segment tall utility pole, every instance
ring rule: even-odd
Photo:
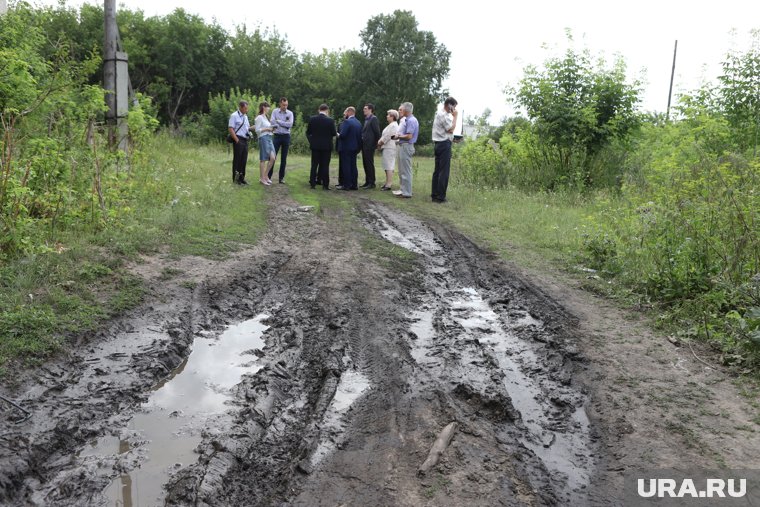
[[[674,75],[676,63],[677,45],[677,39],[675,42],[672,67],[670,84],[669,91],[667,107],[666,116],[666,121],[669,120],[669,112],[671,104],[672,91],[674,79]]]
[[[108,107],[106,118],[109,129],[109,140],[112,146],[117,146],[126,153],[128,145],[128,127],[127,122],[129,85],[127,56],[125,52],[120,51],[119,34],[116,22],[116,0],[104,0],[105,24],[104,57],[104,88],[106,92],[106,103]]]
[[[7,13],[7,4],[6,0],[0,0],[0,15]]]

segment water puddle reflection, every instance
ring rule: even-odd
[[[587,460],[590,453],[586,443],[589,437],[589,421],[583,407],[577,407],[571,417],[575,427],[567,431],[551,431],[547,429],[555,426],[548,405],[539,401],[545,398],[544,391],[536,381],[523,372],[540,367],[541,362],[531,347],[513,333],[503,329],[498,316],[474,289],[466,288],[460,291],[461,298],[452,302],[453,319],[469,332],[478,331],[477,340],[491,349],[502,370],[506,372],[505,386],[514,406],[520,413],[529,433],[528,437],[523,439],[523,443],[540,457],[549,470],[561,472],[568,477],[568,486],[573,490],[586,487],[590,479]],[[513,321],[516,326],[540,326],[541,322],[528,314]],[[559,386],[549,385],[549,389],[559,389]],[[513,357],[521,359],[519,364]]]
[[[375,222],[371,227],[375,229],[386,240],[398,246],[419,254],[431,254],[440,251],[440,245],[436,242],[434,234],[428,228],[423,226],[420,222],[406,217],[406,221],[401,221],[391,224],[385,216],[372,209],[367,210],[368,215],[372,216]],[[392,210],[384,210],[384,214],[392,214]]]
[[[230,397],[230,389],[240,382],[242,375],[256,373],[262,366],[253,351],[264,348],[263,333],[268,327],[261,322],[269,316],[261,314],[253,319],[230,327],[216,339],[195,338],[191,355],[168,378],[157,385],[150,397],[118,437],[106,436],[97,441],[93,447],[80,452],[80,459],[98,461],[105,456],[117,456],[117,468],[129,470],[111,483],[104,493],[110,505],[128,507],[142,505],[163,505],[163,487],[172,471],[197,461],[194,450],[201,440],[201,432],[217,431],[225,417],[225,403]],[[132,469],[137,462],[140,467]]]
[[[428,309],[424,309],[412,313],[410,317],[412,321],[410,331],[414,334],[414,338],[411,344],[411,348],[410,352],[416,363],[422,365],[430,365],[440,363],[440,359],[431,354],[434,345],[433,340],[435,333],[433,322],[434,315],[432,310]]]
[[[340,439],[345,427],[342,419],[356,400],[370,387],[370,380],[360,372],[353,370],[347,370],[342,374],[333,399],[323,419],[320,442],[311,459],[311,464],[314,466],[318,464],[340,444]]]

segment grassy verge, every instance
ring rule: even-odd
[[[458,229],[477,239],[507,259],[529,267],[540,267],[552,262],[558,265],[573,265],[580,247],[583,217],[595,212],[594,204],[572,195],[548,194],[529,195],[513,189],[476,188],[451,183],[448,194],[449,202],[442,205],[432,203],[429,197],[433,167],[433,158],[414,157],[414,198],[407,200],[397,199],[392,193],[375,190],[358,192],[380,202],[394,205],[422,218],[433,218],[452,224]],[[290,156],[289,161],[289,189],[294,198],[302,203],[317,206],[347,206],[350,202],[339,193],[310,190],[306,183],[308,179],[308,161],[306,157]],[[333,162],[333,178],[336,182],[337,163]],[[398,177],[394,174],[394,189],[398,188]],[[378,169],[378,182],[385,180]],[[364,181],[360,166],[360,184]]]
[[[219,147],[201,148],[160,135],[147,153],[149,169],[132,175],[130,201],[116,217],[97,228],[86,227],[71,229],[60,234],[54,252],[13,260],[0,267],[0,376],[6,375],[10,364],[33,366],[65,347],[67,337],[96,328],[103,321],[139,304],[144,290],[139,279],[129,274],[125,267],[128,261],[139,261],[139,255],[161,252],[172,256],[195,255],[218,258],[255,241],[265,225],[265,194],[259,186],[242,187],[231,184],[231,154]]]

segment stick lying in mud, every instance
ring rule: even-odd
[[[419,468],[417,473],[419,476],[423,476],[433,468],[436,466],[442,455],[450,444],[458,425],[456,422],[452,422],[445,427],[440,433],[431,448],[426,460]]]
[[[13,421],[17,424],[23,422],[31,417],[31,412],[25,409],[13,401],[1,395],[0,394],[0,399],[6,402],[21,411],[25,415],[23,418]]]

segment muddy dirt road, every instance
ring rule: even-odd
[[[153,289],[147,304],[93,336],[83,336],[69,357],[35,370],[0,392],[20,404],[0,411],[0,505],[330,505],[623,505],[622,480],[625,470],[679,466],[760,468],[758,432],[735,429],[754,427],[752,410],[726,373],[705,366],[614,308],[547,276],[520,274],[445,225],[420,221],[361,196],[352,197],[352,207],[300,213],[284,187],[273,189],[269,231],[258,245],[222,262],[187,257],[179,260],[151,258],[133,268]],[[421,470],[433,447],[441,451],[437,462]],[[446,427],[453,428],[450,443],[436,440]],[[177,276],[165,281],[167,266]]]

